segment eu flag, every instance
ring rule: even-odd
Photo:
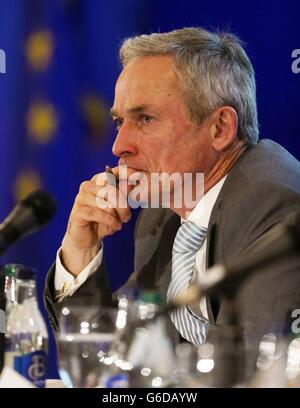
[[[41,298],[46,272],[54,260],[64,234],[69,214],[80,183],[103,170],[106,164],[115,165],[116,161],[111,152],[114,135],[107,113],[112,103],[114,85],[119,69],[117,56],[121,39],[131,34],[133,28],[138,32],[144,30],[139,25],[142,11],[137,0],[124,2],[113,0],[104,5],[97,0],[82,1],[78,0],[13,0],[0,3],[0,45],[3,69],[5,55],[6,73],[0,74],[0,216],[0,220],[4,219],[18,200],[37,188],[46,189],[56,197],[59,210],[52,222],[43,230],[12,247],[2,259],[2,263],[17,262],[36,267],[39,273],[38,277],[40,305],[43,310]],[[121,284],[132,271],[133,244],[125,231],[120,233],[116,244],[113,237],[106,241],[106,254],[113,289]],[[54,342],[51,337],[51,376],[56,375]],[[133,222],[124,229],[133,230]],[[117,258],[113,255],[117,249],[119,254]],[[125,12],[129,6],[130,14]]]

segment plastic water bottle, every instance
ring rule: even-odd
[[[6,342],[5,351],[5,365],[9,366],[40,388],[44,388],[47,375],[48,335],[46,327],[41,313],[38,307],[36,293],[35,270],[27,267],[23,267],[18,269],[16,277],[16,284],[17,302],[9,313],[7,324]]]
[[[14,350],[9,350],[11,347],[11,330],[10,326],[14,319],[9,318],[10,314],[12,313],[13,309],[17,307],[17,286],[16,277],[19,269],[25,267],[20,264],[8,264],[3,267],[4,286],[4,290],[3,294],[5,298],[5,338],[4,345],[5,357],[6,365],[13,366],[13,364],[10,360],[14,357]]]
[[[16,277],[18,273],[18,271],[24,267],[23,265],[19,264],[8,264],[4,266],[5,284],[5,288],[4,288],[6,299],[6,315],[8,318],[8,315],[13,307],[17,304],[17,288]]]

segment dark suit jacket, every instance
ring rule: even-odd
[[[246,253],[254,245],[273,227],[286,219],[287,214],[300,209],[300,163],[278,144],[268,140],[262,140],[256,145],[247,149],[231,169],[214,206],[208,228],[207,267],[220,263],[227,263]],[[286,321],[292,309],[300,307],[300,254],[283,258],[275,264],[258,272],[245,282],[238,292],[237,301],[247,355],[247,372],[252,373],[255,367],[258,345],[264,333],[277,329],[279,324]],[[166,209],[145,209],[141,213],[137,222],[135,237],[135,272],[139,285],[144,288],[155,288],[166,294],[171,275],[171,256],[173,243],[180,221],[177,215]],[[80,287],[73,296],[59,304],[54,301],[54,277],[55,265],[50,269],[47,278],[44,296],[46,305],[53,328],[57,331],[57,317],[62,306],[77,303],[102,305],[111,303],[112,297],[103,263],[97,272]],[[208,298],[207,303],[210,320],[222,329],[226,316],[222,299],[213,304]],[[213,338],[215,330],[211,329],[208,337]]]

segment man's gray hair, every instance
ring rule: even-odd
[[[125,66],[134,58],[141,56],[172,55],[174,59],[174,63],[180,86],[184,94],[192,122],[196,125],[200,125],[207,116],[217,108],[223,106],[230,106],[236,110],[238,117],[238,137],[248,144],[255,144],[258,139],[258,130],[255,75],[252,65],[241,44],[240,40],[234,35],[230,33],[212,33],[200,28],[185,28],[165,33],[156,33],[129,38],[124,41],[120,50],[120,61]]]

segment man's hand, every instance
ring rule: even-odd
[[[86,181],[82,183],[72,209],[67,228],[62,244],[62,262],[64,266],[75,278],[97,254],[102,244],[104,237],[122,229],[123,223],[129,221],[131,217],[131,212],[128,206],[126,190],[130,188],[123,181],[118,184],[119,174],[119,170],[117,166],[112,170],[116,180],[115,186],[107,183],[107,173],[103,172],[94,176],[90,181]]]

